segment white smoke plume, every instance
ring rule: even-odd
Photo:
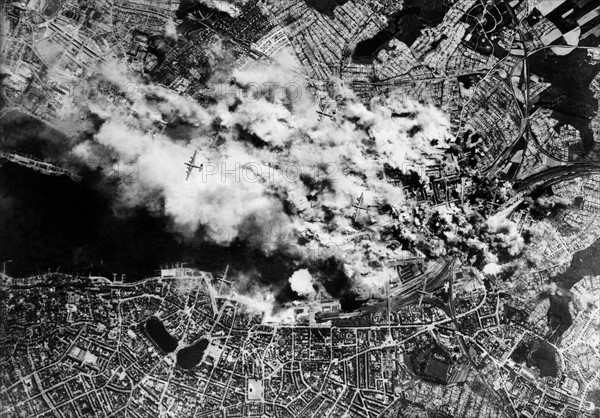
[[[302,269],[293,273],[293,275],[289,278],[289,282],[291,286],[291,289],[300,295],[311,298],[315,296],[316,292],[314,288],[313,277],[307,269]]]
[[[483,271],[486,274],[490,275],[494,275],[498,274],[502,272],[502,266],[495,263],[489,263],[484,266]]]
[[[228,299],[240,303],[241,310],[249,313],[263,315],[263,323],[294,323],[295,318],[293,308],[274,310],[275,302],[274,297],[272,293],[251,293],[249,294],[236,292]]]
[[[213,9],[227,14],[234,18],[238,17],[241,12],[240,7],[247,1],[237,0],[239,1],[213,0],[198,0],[199,3],[203,4],[208,7]]]
[[[294,253],[304,259],[334,257],[341,262],[346,273],[363,292],[378,294],[389,277],[384,265],[396,256],[399,249],[386,246],[383,229],[396,222],[391,212],[380,208],[398,208],[405,202],[402,190],[384,181],[381,174],[384,164],[403,171],[412,163],[426,163],[441,158],[441,151],[451,137],[449,122],[439,110],[395,96],[374,99],[368,107],[358,103],[348,93],[334,121],[328,118],[318,121],[317,107],[310,98],[305,79],[278,65],[256,63],[235,72],[237,87],[248,94],[228,99],[206,108],[189,98],[180,96],[160,86],[144,84],[130,77],[121,65],[108,65],[103,70],[104,77],[121,85],[137,83],[136,101],[126,108],[110,103],[90,103],[89,111],[105,121],[94,136],[76,146],[72,153],[93,168],[103,164],[103,156],[108,153],[120,163],[137,167],[135,181],[121,183],[121,202],[126,205],[145,204],[153,208],[157,195],[161,197],[166,211],[181,232],[191,235],[201,226],[206,233],[206,239],[225,246],[236,239],[253,242],[266,253],[276,250],[286,251],[285,241],[322,251]],[[193,126],[195,137],[189,141],[172,139],[161,127],[173,121]],[[189,181],[185,181],[185,166],[195,149],[200,151],[196,163],[204,163],[203,172],[194,171]],[[360,195],[364,194],[363,208],[353,207]],[[278,232],[276,237],[271,235],[274,226]],[[247,86],[252,82],[261,88]],[[358,209],[364,216],[355,216]]]
[[[175,22],[171,19],[168,19],[165,25],[165,37],[176,41],[178,39],[178,35]]]

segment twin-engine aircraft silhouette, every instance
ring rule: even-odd
[[[186,178],[186,182],[190,177],[194,168],[198,169],[201,172],[203,168],[203,164],[198,165],[200,166],[195,165],[195,161],[197,156],[198,151],[194,151],[193,155],[188,163],[184,163],[188,168],[187,167]]]

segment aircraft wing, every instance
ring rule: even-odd
[[[198,151],[196,150],[190,160],[190,162],[185,164],[188,168],[187,167],[186,177],[186,181],[189,180],[190,177],[193,170],[195,161]]]
[[[364,192],[363,192],[357,202],[355,206],[356,210],[354,218],[354,222],[356,222],[358,218],[359,214],[359,212],[361,209],[365,209],[362,207],[364,200]]]

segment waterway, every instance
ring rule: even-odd
[[[123,208],[117,203],[118,183],[105,177],[101,170],[90,171],[69,158],[72,140],[32,118],[17,113],[2,119],[2,150],[28,154],[41,159],[48,158],[59,165],[73,167],[83,178],[79,184],[66,177],[48,176],[10,162],[4,162],[0,168],[0,261],[13,260],[7,266],[7,273],[15,277],[21,277],[53,271],[77,275],[97,275],[112,278],[114,272],[129,282],[155,276],[161,265],[184,261],[199,269],[216,273],[230,266],[231,278],[240,273],[250,279],[245,281],[248,285],[262,284],[272,289],[280,303],[300,298],[291,288],[287,280],[296,270],[309,267],[320,272],[320,280],[332,296],[343,298],[345,308],[350,310],[358,304],[350,289],[350,281],[343,271],[343,266],[333,259],[308,265],[308,261],[300,261],[298,251],[276,252],[268,256],[247,241],[237,240],[224,247],[205,240],[206,232],[201,228],[191,237],[184,237],[175,231],[171,220],[160,207],[160,197],[156,197],[159,209],[151,211],[145,207]],[[239,287],[239,292],[245,290],[243,282]]]
[[[558,369],[555,350],[552,346],[545,341],[540,339],[540,340],[535,340],[528,357],[528,365],[536,367],[539,370],[542,377],[557,377]]]
[[[203,338],[199,340],[194,344],[181,349],[177,353],[177,364],[184,369],[188,370],[194,367],[199,364],[203,357],[205,351],[208,346],[209,342],[208,340]]]
[[[181,260],[182,246],[179,238],[169,230],[169,220],[163,215],[152,213],[140,206],[119,214],[115,213],[109,185],[105,184],[93,173],[88,173],[80,185],[65,177],[50,177],[11,163],[4,163],[0,170],[0,260],[13,260],[7,267],[9,274],[18,277],[58,270],[64,273],[101,275],[111,278],[113,273],[125,274],[127,280],[137,280],[154,275],[160,263]]]
[[[547,336],[549,341],[556,344],[560,339],[565,331],[572,325],[573,321],[569,308],[569,302],[571,298],[567,296],[549,295],[550,305],[547,315],[548,326],[550,329],[550,334]]]
[[[169,219],[163,213],[152,212],[142,207],[115,211],[115,198],[117,194],[117,183],[106,181],[100,172],[74,167],[84,178],[79,184],[66,177],[48,176],[4,160],[0,169],[0,260],[13,260],[7,267],[8,274],[18,277],[58,270],[65,273],[101,275],[111,278],[113,273],[126,274],[126,280],[138,280],[155,274],[161,263],[181,261],[185,253],[185,245],[177,234],[171,231]],[[72,164],[67,158],[72,144],[68,138],[33,118],[15,113],[2,119],[2,150],[27,154],[41,159],[47,158],[60,165]]]
[[[176,351],[179,344],[178,340],[173,337],[165,327],[162,321],[157,316],[152,316],[145,322],[145,330],[152,341],[165,353],[171,353]],[[177,365],[182,368],[187,370],[191,369],[199,364],[203,358],[206,349],[209,343],[209,339],[203,338],[190,345],[178,350],[176,355],[177,361]]]
[[[317,11],[321,14],[325,15],[331,18],[335,18],[333,13],[336,7],[344,5],[348,0],[304,0],[307,5]]]
[[[161,350],[167,353],[170,353],[175,351],[178,345],[178,341],[167,331],[164,325],[160,319],[156,316],[152,316],[146,321],[145,328],[148,335],[156,345],[158,345]]]
[[[558,371],[558,367],[556,359],[556,353],[553,347],[544,340],[535,338],[537,339],[526,343],[524,342],[519,343],[518,347],[513,351],[511,358],[517,363],[521,364],[525,363],[529,367],[534,367],[539,370],[540,376],[557,377]]]
[[[591,246],[584,250],[578,252],[574,254],[571,264],[565,272],[556,276],[552,280],[555,282],[561,287],[568,290],[572,288],[572,286],[586,276],[595,276],[600,275],[600,240],[596,240]]]

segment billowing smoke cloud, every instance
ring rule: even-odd
[[[389,277],[385,264],[397,256],[398,247],[387,246],[387,235],[404,200],[402,191],[382,178],[384,164],[402,171],[415,165],[439,160],[450,136],[450,125],[440,110],[395,96],[374,99],[368,107],[357,102],[347,90],[335,118],[318,120],[317,107],[310,98],[305,80],[287,69],[273,64],[254,63],[234,73],[235,82],[224,96],[219,88],[214,89],[217,104],[204,108],[194,101],[156,85],[146,85],[130,77],[120,65],[109,65],[102,70],[105,78],[120,85],[136,83],[137,97],[124,107],[109,102],[89,104],[89,112],[104,121],[93,137],[76,146],[72,153],[92,167],[105,164],[106,155],[124,165],[137,167],[135,180],[120,184],[122,204],[156,206],[157,195],[180,232],[191,236],[201,227],[205,239],[225,246],[237,240],[251,243],[265,253],[278,251],[306,261],[335,258],[358,291],[377,295]],[[194,133],[192,140],[174,140],[163,127],[184,122]],[[202,172],[194,171],[186,182],[184,164],[197,149],[197,164],[205,164]],[[360,208],[352,207],[362,194],[363,202]]]
[[[502,266],[499,265],[495,263],[490,263],[485,265],[483,269],[483,273],[490,275],[494,275],[498,274],[502,272]]]
[[[313,278],[310,273],[307,269],[297,270],[289,279],[289,282],[291,286],[291,289],[300,295],[311,298],[317,294],[314,288]]]
[[[178,34],[176,28],[175,22],[170,19],[166,21],[165,28],[165,37],[176,41],[178,38]]]
[[[273,294],[269,293],[263,293],[253,292],[251,293],[235,293],[229,298],[241,304],[240,306],[242,310],[250,313],[263,314],[263,321],[270,323],[294,323],[294,312],[292,308],[282,309],[275,309],[276,303]]]
[[[198,2],[206,6],[216,10],[227,14],[234,18],[238,17],[241,12],[240,7],[248,1],[246,0],[198,0]]]

